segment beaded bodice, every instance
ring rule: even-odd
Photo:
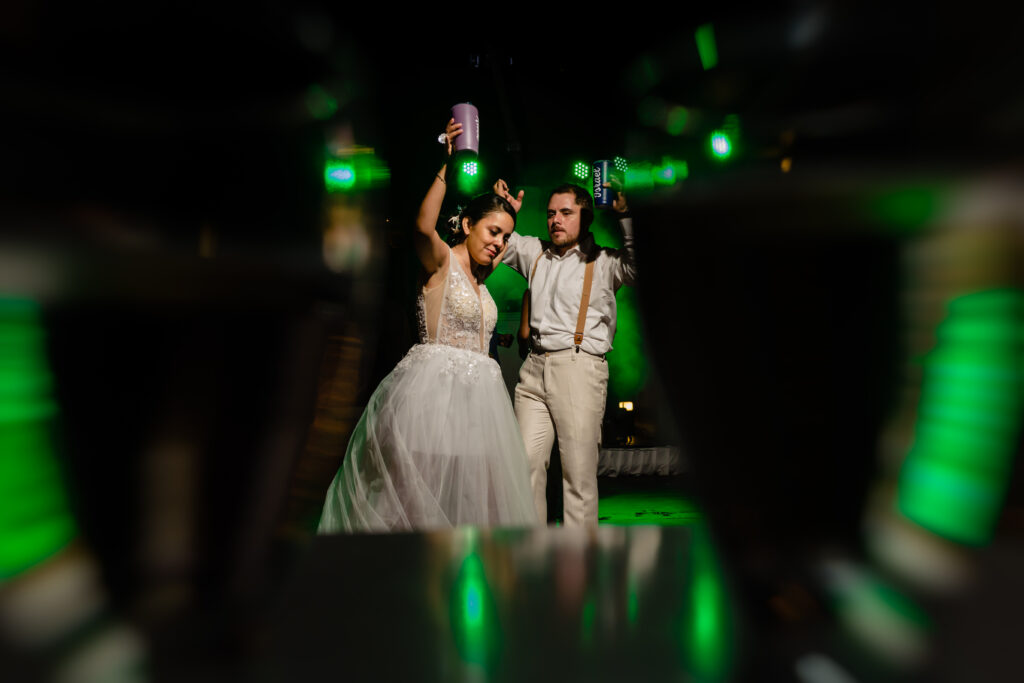
[[[449,253],[448,270],[444,283],[431,290],[422,290],[417,301],[417,310],[421,343],[435,343],[487,354],[490,337],[497,321],[497,308],[485,285],[479,285],[479,297],[453,253]]]

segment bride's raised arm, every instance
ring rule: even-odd
[[[434,178],[432,183],[420,206],[414,234],[414,245],[419,259],[428,275],[432,275],[446,264],[449,251],[448,247],[438,234],[436,226],[446,190],[445,174],[447,165],[447,160]],[[447,148],[447,157],[451,157],[453,148],[452,141],[462,133],[462,125],[452,119],[447,124],[445,133]]]

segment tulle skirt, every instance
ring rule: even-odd
[[[329,489],[320,522],[318,533],[407,531],[446,528],[460,525],[519,526],[537,523],[529,479],[527,459],[518,426],[498,364],[487,356],[445,345],[421,344],[414,346],[374,392],[349,441],[344,460]]]

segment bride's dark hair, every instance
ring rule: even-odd
[[[448,227],[448,243],[453,246],[465,240],[466,236],[462,229],[462,218],[468,218],[471,226],[488,214],[503,211],[512,217],[514,226],[517,217],[516,212],[506,199],[494,193],[484,193],[474,198],[457,214],[448,219],[446,223]]]

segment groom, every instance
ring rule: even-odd
[[[589,229],[594,217],[591,195],[578,185],[566,184],[553,189],[548,198],[547,224],[550,241],[512,233],[502,260],[527,279],[530,293],[529,322],[532,347],[521,369],[514,405],[527,453],[534,500],[540,520],[547,520],[546,483],[551,449],[557,435],[563,475],[564,522],[566,526],[596,525],[598,509],[597,463],[607,390],[608,370],[605,355],[612,347],[616,321],[615,291],[624,284],[634,285],[636,277],[632,227],[625,196],[617,191],[614,206],[623,235],[623,249],[617,250],[596,246]],[[503,179],[494,184],[494,191],[511,203],[518,213],[525,192],[513,197]]]

